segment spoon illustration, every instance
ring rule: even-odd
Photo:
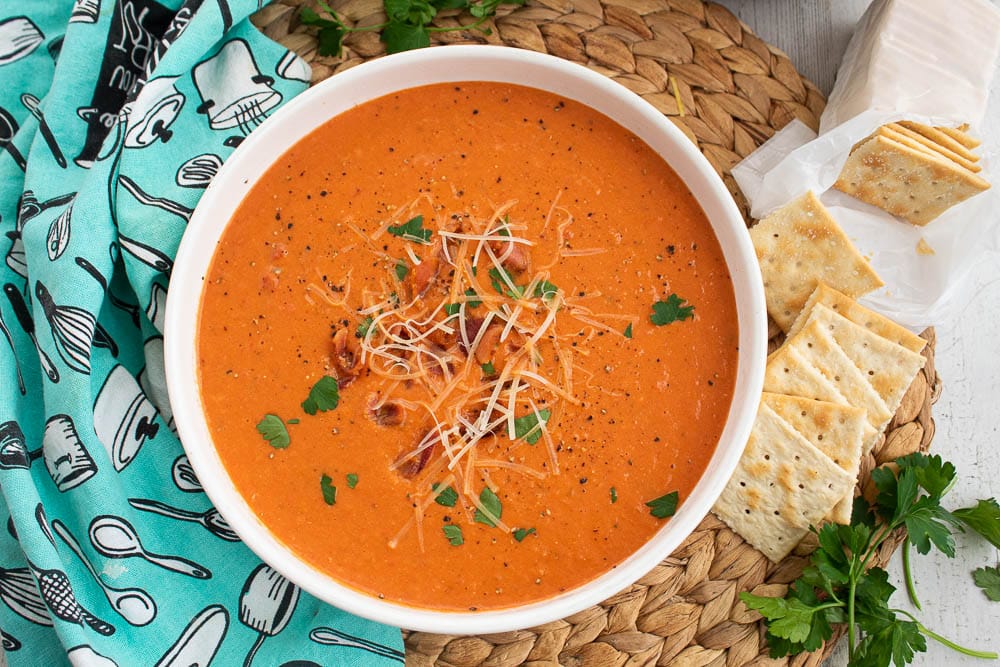
[[[21,94],[21,102],[24,106],[39,122],[39,129],[45,141],[59,166],[65,169],[67,166],[67,162],[40,108],[40,102],[38,98],[33,95],[28,93]]]
[[[240,539],[221,515],[214,507],[202,512],[194,512],[173,507],[153,500],[132,498],[127,502],[137,509],[168,517],[199,524],[221,539],[237,543]]]
[[[250,667],[256,654],[266,637],[277,635],[285,628],[295,610],[300,593],[300,589],[266,564],[260,564],[249,576],[241,592],[239,620],[245,625],[260,633],[247,654],[243,666]]]
[[[83,563],[102,589],[113,609],[129,623],[134,626],[145,626],[155,618],[157,611],[155,602],[143,589],[131,588],[120,589],[106,584],[84,554],[80,545],[62,522],[57,519],[51,524],[55,532],[64,541]]]
[[[168,570],[200,579],[209,579],[213,575],[205,568],[184,558],[157,554],[144,549],[134,528],[128,521],[119,517],[107,515],[100,515],[91,522],[89,529],[90,540],[96,550],[103,555],[112,558],[141,557],[151,563]]]
[[[2,639],[2,648],[6,651],[18,651],[21,647],[21,643],[17,638],[1,630],[0,631],[0,639]]]
[[[310,631],[309,638],[318,644],[341,646],[361,649],[385,657],[394,659],[400,662],[404,662],[404,655],[401,651],[357,637],[326,627],[320,627]]]
[[[50,381],[57,383],[60,377],[58,372],[51,360],[39,345],[35,333],[35,326],[26,303],[17,288],[11,283],[7,283],[2,287],[23,330],[27,333],[34,344],[39,356],[40,361],[45,372]]]
[[[13,116],[4,108],[0,107],[0,150],[5,150],[10,154],[22,171],[26,171],[26,162],[24,157],[14,145],[13,140],[19,128],[17,123]]]
[[[175,484],[181,491],[188,492],[203,492],[203,489],[186,455],[180,455],[174,462],[172,468],[172,476]]]

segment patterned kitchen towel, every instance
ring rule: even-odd
[[[0,3],[0,224],[5,260],[0,267],[0,514],[0,628],[10,665],[144,666],[239,665],[375,665],[402,662],[400,631],[347,615],[310,597],[255,557],[208,502],[176,437],[165,390],[162,335],[165,299],[174,255],[196,202],[226,157],[267,116],[308,86],[309,65],[257,32],[246,17],[258,7],[258,0],[10,0]]]

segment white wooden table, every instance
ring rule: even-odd
[[[934,410],[937,429],[931,450],[956,464],[960,480],[944,504],[952,508],[974,504],[975,499],[1000,496],[1000,350],[997,337],[1000,332],[1000,256],[978,272],[976,289],[959,320],[937,326],[936,364],[943,381],[943,393]],[[899,590],[894,597],[894,604],[917,614],[925,626],[967,647],[1000,651],[1000,602],[990,602],[972,582],[972,569],[997,563],[998,551],[977,537],[958,535],[958,555],[954,560],[938,555],[921,556],[913,553],[912,563],[923,612],[917,612],[907,602],[900,578],[898,554],[890,569]],[[855,23],[871,0],[719,0],[768,42],[786,51],[800,72],[829,94],[838,65]],[[914,664],[928,666],[988,665],[992,663],[963,656],[929,640],[928,652],[918,656]],[[981,129],[985,139],[996,151],[1000,144],[1000,75],[994,78],[987,124]],[[828,662],[828,667],[840,667],[848,662],[844,646]],[[997,173],[990,179],[998,184]]]

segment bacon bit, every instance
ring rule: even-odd
[[[347,386],[360,375],[358,369],[359,353],[358,344],[354,336],[345,328],[340,328],[333,337],[333,359],[336,378],[341,389]]]
[[[405,283],[412,299],[424,296],[436,281],[440,267],[442,250],[440,236],[433,242],[428,256],[411,270],[407,277]]]
[[[526,246],[508,241],[493,241],[489,243],[492,251],[499,257],[507,256],[501,261],[501,265],[510,272],[516,274],[522,273],[529,270],[531,263],[530,249]]]
[[[288,251],[286,246],[282,243],[276,243],[272,245],[272,259],[275,260],[281,259],[288,255]]]
[[[379,395],[374,393],[369,396],[368,403],[367,416],[378,425],[383,426],[396,426],[400,425],[404,422],[406,414],[402,406],[398,403],[391,401],[387,401],[379,406]]]
[[[427,447],[420,452],[404,462],[400,463],[396,468],[398,473],[405,479],[412,479],[418,475],[427,465],[430,460],[440,446],[440,440],[433,445]]]
[[[261,277],[261,288],[265,291],[275,291],[279,285],[279,279],[278,275],[271,271],[269,271]]]
[[[465,319],[463,323],[464,328],[465,338],[471,343],[475,340],[486,319],[479,317]],[[466,354],[468,354],[468,350],[462,337],[459,335],[459,348]]]
[[[487,329],[483,335],[478,346],[475,351],[475,356],[477,361],[482,364],[492,360],[499,345],[500,339],[503,329],[502,325],[495,325],[491,324]],[[493,359],[495,367],[498,360]]]

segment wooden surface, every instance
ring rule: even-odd
[[[961,479],[945,504],[956,507],[975,503],[975,499],[1000,495],[1000,357],[996,340],[1000,327],[1000,262],[995,258],[989,264],[979,267],[971,301],[957,321],[938,324],[936,362],[945,389],[935,408],[937,430],[931,450],[956,463]],[[870,2],[866,0],[717,0],[749,25],[762,39],[786,51],[796,68],[828,95],[840,60],[857,19]],[[998,552],[978,538],[959,535],[957,558],[913,555],[913,567],[923,607],[922,613],[903,603],[906,597],[902,589],[896,594],[899,606],[918,614],[927,627],[965,646],[1000,651],[1000,603],[988,601],[971,580],[972,569],[997,563]],[[918,656],[915,665],[959,667],[992,664],[960,655],[929,640],[929,652]],[[994,154],[1000,147],[1000,76],[995,76],[986,126],[980,129]],[[844,646],[826,663],[830,667],[840,667],[847,664]],[[902,588],[897,558],[893,564],[894,584]],[[998,184],[996,165],[991,180]]]

